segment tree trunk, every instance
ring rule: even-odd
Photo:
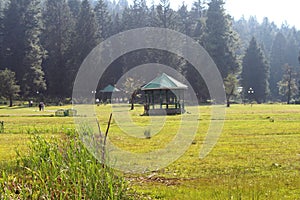
[[[230,102],[231,101],[227,100],[227,107],[230,107]]]
[[[131,110],[134,110],[134,102],[132,98],[131,101]]]
[[[290,104],[291,96],[291,88],[292,74],[290,70],[289,74],[288,87],[287,103],[288,104]]]
[[[13,102],[12,97],[9,97],[9,107],[12,107],[13,106]]]
[[[230,105],[230,95],[227,95],[227,100],[226,98],[227,102],[227,106],[229,109]]]
[[[137,92],[137,90],[136,90],[132,93],[130,101],[131,103],[131,110],[134,110],[134,102]]]
[[[290,104],[291,94],[290,95],[291,91],[290,93],[290,87],[288,91],[287,104]]]

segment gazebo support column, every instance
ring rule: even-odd
[[[160,97],[160,109],[162,109],[163,102],[162,95],[162,90],[159,90],[160,95],[159,93]]]
[[[155,101],[154,95],[154,91],[152,91],[152,106],[154,110],[155,108],[155,104],[154,99]]]
[[[169,107],[169,103],[168,94],[168,90],[166,90],[166,109],[170,108]]]
[[[183,94],[182,102],[182,106],[183,112],[185,110],[185,106],[184,95],[184,91],[183,93],[182,96]]]

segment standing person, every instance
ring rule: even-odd
[[[39,105],[39,111],[44,111],[44,106],[45,106],[43,102],[40,102]]]

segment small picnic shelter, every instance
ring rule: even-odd
[[[167,74],[163,73],[147,84],[140,89],[145,93],[144,112],[145,115],[166,115],[164,114],[171,115],[180,114],[185,112],[184,105],[184,91],[187,90],[188,86],[180,82]]]
[[[111,85],[107,85],[104,89],[100,90],[101,98],[102,101],[105,102],[111,102],[112,94],[113,93],[119,93],[122,91],[117,88]]]

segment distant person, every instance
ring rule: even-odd
[[[40,102],[39,105],[39,111],[44,111],[44,106],[45,106],[43,102]]]
[[[97,106],[99,106],[100,101],[97,97],[96,102]]]
[[[33,106],[33,102],[32,99],[29,103],[29,107],[32,107]]]

